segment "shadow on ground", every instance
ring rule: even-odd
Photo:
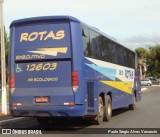
[[[83,118],[76,118],[68,119],[64,118],[62,119],[55,119],[57,120],[52,119],[48,124],[39,124],[37,128],[36,126],[36,129],[40,129],[45,133],[60,134],[64,133],[62,134],[86,134],[95,133],[93,134],[103,133],[103,131],[107,131],[105,130],[107,129],[96,126],[96,128],[90,127],[94,125],[94,123],[88,120],[84,120]],[[122,108],[114,110],[113,111],[113,119],[116,116],[120,115],[127,112],[128,111],[130,110],[126,107]]]

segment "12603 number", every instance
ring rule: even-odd
[[[45,64],[41,63],[39,64],[29,64],[27,65],[27,69],[25,70],[30,71],[37,71],[44,70],[42,71],[51,70],[55,70],[57,67],[57,63],[43,63]]]

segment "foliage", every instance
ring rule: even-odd
[[[149,48],[149,52],[150,51],[147,57],[146,56],[147,62],[147,70],[148,76],[152,76],[155,77],[160,78],[160,45],[155,45],[157,46],[151,47]]]
[[[139,57],[142,58],[146,56],[147,52],[147,50],[141,47],[138,48],[134,50],[136,51],[136,52]]]
[[[6,31],[5,32],[5,53],[6,61],[6,66],[7,64],[8,60],[8,56],[9,42],[9,38]],[[0,44],[1,42],[1,33],[0,35]],[[1,62],[0,65],[1,67]],[[1,58],[1,54],[0,56]]]
[[[5,32],[5,54],[7,62],[8,60],[8,56],[9,44],[9,38],[6,31]]]
[[[149,47],[149,49],[147,50],[143,48],[138,48],[135,50],[139,57],[144,59],[145,61],[146,59],[147,71],[147,76],[149,77],[153,77],[160,78],[160,45],[157,45]]]

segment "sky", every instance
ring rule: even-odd
[[[14,20],[25,18],[41,16],[68,15],[73,16],[84,22],[89,25],[95,27],[116,39],[123,44],[129,48],[134,49],[138,47],[142,47],[146,48],[151,45],[160,44],[160,0],[78,0],[20,0],[4,0],[3,9],[4,7],[4,20],[7,32],[9,33],[9,27],[10,23]]]

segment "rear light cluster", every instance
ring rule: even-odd
[[[79,81],[78,80],[78,71],[73,71],[72,74],[72,87],[74,92],[76,92],[78,88]]]
[[[14,102],[13,104],[12,102],[12,107],[22,106],[21,105],[23,104]]]
[[[15,88],[15,77],[13,73],[12,75],[11,73],[9,82],[10,88]]]
[[[78,71],[74,71],[73,73],[72,71],[72,86],[77,86],[78,84]]]
[[[73,102],[64,102],[64,105],[74,106],[76,104]]]

